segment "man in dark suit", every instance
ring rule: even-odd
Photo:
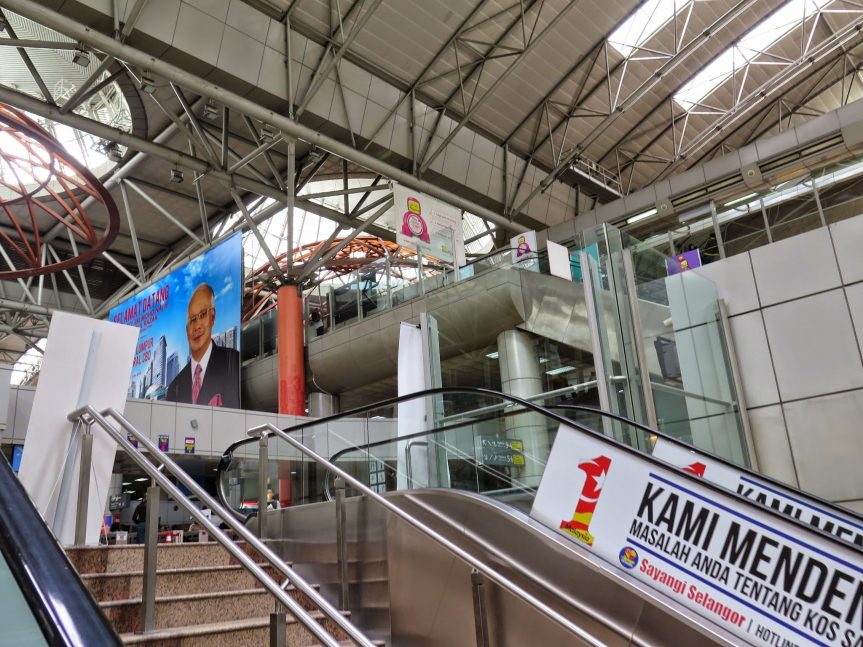
[[[218,346],[212,342],[212,328],[215,320],[214,291],[210,285],[202,282],[193,292],[188,305],[186,330],[191,360],[178,374],[168,387],[166,397],[168,401],[235,408],[240,408],[240,388],[239,384],[240,356],[236,350]]]

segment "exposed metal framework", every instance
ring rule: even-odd
[[[0,280],[31,278],[38,275],[61,271],[83,264],[110,247],[117,235],[119,224],[117,208],[109,192],[87,169],[67,154],[59,142],[30,117],[8,106],[0,104],[0,206],[5,222],[0,223],[0,251],[7,268],[0,271]],[[45,221],[55,223],[64,228],[73,253],[71,257],[61,259],[53,247],[43,244],[40,233]],[[102,205],[108,214],[104,229],[95,226],[87,210],[82,207],[80,199],[85,196]]]
[[[449,202],[484,219],[486,230],[477,235],[504,238],[507,231],[522,230],[532,201],[556,180],[578,185],[583,209],[595,193],[601,201],[623,194],[828,109],[863,96],[863,6],[855,0],[837,0],[761,56],[748,61],[694,110],[685,110],[674,98],[691,70],[706,65],[739,36],[778,7],[783,0],[728,0],[689,3],[646,41],[625,56],[607,41],[616,19],[603,22],[603,36],[581,43],[566,70],[537,62],[583,12],[626,13],[591,0],[475,0],[458,10],[446,33],[410,74],[401,75],[397,61],[388,69],[362,56],[381,29],[379,17],[395,7],[380,0],[247,0],[251,10],[261,10],[285,24],[283,50],[290,52],[298,32],[321,44],[319,57],[302,70],[290,55],[284,62],[286,109],[272,109],[133,46],[135,25],[152,4],[137,0],[121,15],[118,1],[111,4],[113,30],[83,25],[32,0],[0,0],[0,6],[45,27],[34,35],[8,27],[0,35],[0,47],[15,53],[34,79],[29,90],[0,85],[0,101],[98,137],[122,163],[105,182],[122,208],[119,244],[98,254],[99,267],[116,277],[107,291],[82,269],[0,285],[0,307],[63,305],[100,316],[122,297],[169,272],[231,231],[245,229],[258,239],[266,266],[256,280],[309,283],[364,232],[384,241],[393,234],[379,225],[389,206],[389,183],[394,180]],[[500,193],[479,204],[443,187],[435,170],[468,129],[481,133],[504,151]],[[130,80],[157,126],[145,133],[79,113],[115,82]],[[350,105],[345,60],[363,66],[399,91],[370,128]],[[535,72],[548,81],[503,129],[486,117],[525,72]],[[39,65],[39,53],[48,50],[67,56],[81,49],[94,60],[80,84],[57,86]],[[41,231],[39,263],[57,263],[90,248],[60,224]],[[337,223],[332,235],[308,253],[295,255],[299,208]],[[410,150],[408,162],[385,163],[376,139],[396,127],[406,129]],[[316,98],[333,84],[332,103],[345,119],[334,129],[310,116]],[[275,243],[267,243],[261,223],[284,209],[287,215]],[[310,189],[311,181],[340,178],[342,187],[325,191]],[[305,23],[310,7],[327,16],[317,27]],[[367,187],[348,186],[348,177],[368,177]],[[403,2],[395,10],[409,15],[417,3]],[[160,183],[150,167],[176,183]],[[86,198],[81,207],[95,208],[94,198]],[[623,7],[633,12],[639,3],[633,0]],[[417,120],[430,107],[424,125]]]

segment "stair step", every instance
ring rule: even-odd
[[[194,567],[157,570],[156,585],[156,596],[161,597],[178,595],[259,588],[263,586],[243,565],[233,565]],[[143,578],[141,571],[110,573],[89,573],[81,576],[86,587],[98,602],[141,598]],[[270,575],[280,581],[280,576],[275,569],[264,564],[258,564]]]
[[[238,620],[226,621],[156,630],[147,634],[124,633],[119,636],[125,645],[135,645],[143,647],[216,647],[220,646],[241,647],[258,647],[269,644],[269,616]],[[287,644],[292,645],[313,644],[314,638],[295,618],[287,617]],[[341,641],[347,638],[345,634],[330,621],[317,612],[310,614],[321,622],[323,626]],[[345,645],[353,645],[346,641]]]
[[[210,624],[226,621],[236,621],[269,616],[275,607],[276,601],[269,592],[262,588],[231,591],[157,597],[155,608],[155,623],[157,629],[190,626],[194,624]],[[129,633],[141,631],[141,598],[136,599],[103,601],[98,604],[118,633]],[[312,607],[306,596],[297,591],[292,586],[286,591],[308,610]]]
[[[98,573],[107,573],[143,571],[144,545],[127,545],[125,546],[73,546],[66,549],[67,555],[79,574]],[[204,543],[160,544],[157,549],[157,568],[166,569],[230,565],[236,564],[237,560],[220,544],[214,542]],[[235,542],[249,555],[256,556],[254,549],[245,542]]]

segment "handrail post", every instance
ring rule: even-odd
[[[92,462],[93,436],[91,432],[92,420],[88,418],[81,423],[85,426],[84,432],[81,437],[80,464],[77,499],[76,518],[74,541],[75,545],[84,545],[86,541],[86,532],[89,501],[90,481]]]
[[[476,643],[477,647],[489,647],[488,622],[484,588],[485,578],[481,572],[474,568],[470,573],[473,598],[475,628],[476,636]]]
[[[343,478],[337,477],[334,484],[335,490],[336,530],[337,553],[339,577],[339,608],[347,612],[349,602],[348,579],[347,544],[346,531],[345,482]]]
[[[281,609],[270,614],[270,639],[269,643],[270,647],[287,647],[287,636],[286,613]]]
[[[161,496],[161,489],[159,485],[151,485],[147,490],[146,495],[147,499],[145,525],[144,559],[143,570],[141,620],[143,634],[155,630],[155,608],[158,532],[159,511]]]
[[[260,435],[259,444],[259,470],[258,487],[259,491],[258,500],[258,537],[262,539],[265,537],[265,517],[267,509],[267,497],[266,492],[268,457],[268,434],[265,433]]]

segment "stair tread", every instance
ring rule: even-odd
[[[157,629],[146,634],[130,633],[121,634],[120,638],[124,644],[131,644],[161,639],[180,638],[218,633],[263,627],[268,627],[270,620],[268,616],[264,617],[185,626]],[[297,622],[294,618],[288,617],[286,622]]]
[[[156,597],[156,602],[178,602],[203,599],[213,599],[235,597],[245,595],[271,595],[265,588],[253,588],[247,589],[200,593],[185,594],[169,596],[160,596]],[[104,601],[97,603],[102,607],[114,607],[142,603],[142,597],[119,600],[114,600]]]
[[[201,566],[191,567],[183,567],[164,569],[157,569],[156,575],[176,574],[195,573],[218,571],[216,572],[235,571],[245,571],[245,566],[241,564],[230,564],[226,565]],[[144,574],[139,570],[127,571],[96,573],[86,573],[80,575],[81,580],[102,578],[140,576]],[[263,568],[269,566],[264,561],[256,564]]]
[[[139,633],[126,633],[120,634],[120,639],[125,644],[132,644],[164,639],[181,638],[260,628],[269,627],[270,621],[269,615],[260,617],[183,626],[157,629],[145,634]],[[309,613],[314,619],[321,620],[325,618],[324,614],[318,611],[310,611]],[[298,623],[297,619],[289,614],[285,618],[288,624]],[[354,644],[346,641],[346,645]],[[348,617],[351,614],[345,613]]]

